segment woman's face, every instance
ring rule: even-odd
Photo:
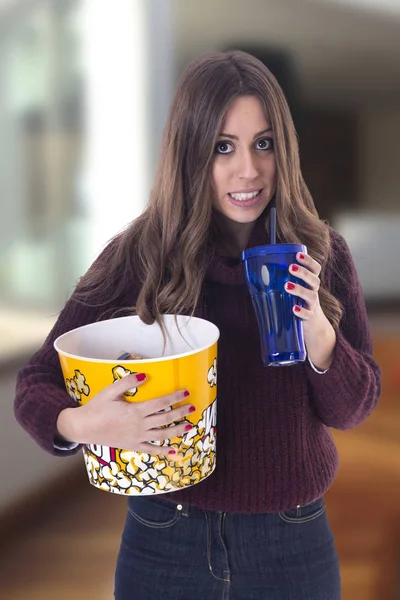
[[[262,213],[270,201],[275,191],[276,181],[276,167],[274,151],[273,133],[270,125],[265,116],[261,101],[255,96],[243,96],[235,100],[229,108],[223,127],[223,131],[219,132],[212,169],[213,201],[213,207],[220,213],[232,220],[241,223],[247,223],[254,222]]]

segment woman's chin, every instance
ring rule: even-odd
[[[217,208],[218,211],[231,220],[240,223],[250,223],[255,221],[259,218],[268,205],[269,201],[267,202],[256,202],[253,206],[245,205],[241,206],[236,203],[235,204],[228,202],[221,206]]]

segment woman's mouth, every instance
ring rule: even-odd
[[[228,193],[229,198],[232,203],[238,206],[242,206],[246,207],[253,206],[258,202],[263,189],[258,190],[246,193],[242,192],[234,193]]]

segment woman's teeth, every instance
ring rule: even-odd
[[[256,197],[263,190],[259,190],[259,191],[248,193],[229,193],[230,196],[234,199],[238,201],[243,201],[252,199]]]

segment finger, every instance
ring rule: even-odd
[[[159,429],[155,429],[149,430],[146,434],[146,441],[163,441],[171,438],[178,437],[182,436],[190,431],[195,428],[192,423],[185,422],[177,425],[172,425],[172,426]]]
[[[146,375],[142,373],[128,373],[127,375],[123,375],[122,378],[117,380],[112,384],[104,389],[112,400],[118,397],[131,390],[135,389],[141,385],[146,381]]]
[[[153,415],[169,407],[182,401],[191,394],[186,390],[179,390],[179,391],[154,399],[144,402],[139,405],[140,406],[141,414],[146,417]]]
[[[157,444],[153,444],[146,442],[142,442],[135,451],[139,452],[143,452],[151,455],[164,456],[172,459],[180,457],[176,450],[167,446],[158,446]]]
[[[299,305],[295,305],[293,308],[293,312],[296,313],[294,314],[303,320],[310,320],[314,315],[313,311],[307,309]]]
[[[185,417],[189,414],[195,412],[195,407],[190,404],[185,404],[185,405],[169,411],[147,416],[145,419],[145,426],[150,429],[159,428],[163,426],[169,425],[174,422],[176,422]]]
[[[295,264],[291,264],[289,268],[289,272],[299,278],[306,282],[313,291],[318,291],[320,286],[320,281],[319,277],[310,271],[310,270]]]
[[[314,291],[304,287],[298,284],[294,284],[293,282],[287,282],[285,285],[285,290],[290,294],[301,298],[305,300],[309,307],[312,306],[318,302],[318,293]]]
[[[308,268],[311,272],[318,276],[320,275],[322,268],[320,264],[309,255],[307,254],[301,253],[297,253],[296,258],[299,262],[301,264]]]

